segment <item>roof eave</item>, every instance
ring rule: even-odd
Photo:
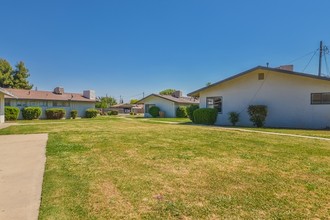
[[[201,91],[205,90],[231,80],[246,74],[250,72],[254,71],[258,69],[267,70],[285,73],[285,74],[289,74],[298,76],[305,77],[322,80],[330,81],[330,78],[319,76],[309,74],[298,72],[286,70],[279,69],[275,68],[271,68],[262,66],[258,66],[256,67],[255,67],[237,74],[220,81],[219,81],[208,86],[206,86],[187,94],[189,96],[195,97],[199,97]]]

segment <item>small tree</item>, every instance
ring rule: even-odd
[[[191,105],[186,108],[187,112],[187,114],[189,118],[192,122],[196,122],[194,120],[193,112],[198,109],[199,109],[199,105],[193,104]]]
[[[267,111],[267,106],[263,105],[250,105],[248,108],[248,113],[250,116],[250,120],[253,124],[254,126],[259,127],[263,127],[267,116],[268,110]]]
[[[179,118],[186,118],[187,116],[187,107],[183,106],[179,106],[176,111],[176,117]]]
[[[234,127],[239,120],[239,113],[235,112],[229,112],[229,120]]]
[[[153,118],[154,116],[154,118],[159,116],[159,111],[160,111],[159,107],[155,106],[153,106],[149,108],[149,113]]]

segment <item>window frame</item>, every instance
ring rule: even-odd
[[[213,100],[213,104],[211,105],[213,105],[212,109],[213,108],[218,110],[218,114],[222,114],[223,112],[223,97],[221,96],[213,96],[211,97],[206,97],[206,108],[211,108],[209,105],[208,100],[211,99]],[[214,100],[215,98],[219,98],[220,99],[220,103],[218,108],[214,108]],[[219,108],[220,106],[220,110],[219,112]]]
[[[310,104],[313,105],[330,105],[330,98],[329,101],[325,101],[323,100],[323,96],[326,95],[330,97],[330,92],[323,92],[321,93],[311,93],[310,98]],[[322,96],[320,98],[320,102],[315,103],[315,99],[314,101],[313,98],[314,95],[318,95]]]

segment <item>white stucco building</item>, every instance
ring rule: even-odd
[[[152,116],[148,113],[151,106],[155,106],[159,107],[161,111],[165,113],[165,117],[169,118],[173,118],[176,117],[176,111],[179,106],[188,106],[192,104],[197,104],[199,103],[198,99],[197,99],[190,97],[183,97],[181,91],[177,91],[170,95],[166,95],[152,94],[142,99],[137,103],[142,104],[144,104],[144,116],[146,117],[150,117]]]
[[[320,129],[330,127],[330,78],[295,72],[293,71],[293,66],[284,66],[277,68],[270,68],[259,66],[238,74],[213,84],[190,93],[188,95],[200,98],[200,107],[203,108],[209,107],[218,109],[218,116],[216,124],[221,125],[230,125],[228,118],[228,113],[233,111],[240,113],[240,120],[236,125],[243,126],[252,126],[247,111],[248,105],[266,105],[268,108],[268,117],[267,115],[265,126],[270,127],[309,128]]]
[[[2,88],[0,88],[0,123],[4,123],[5,121],[5,114],[4,109],[5,103],[4,98],[5,96],[9,97],[13,97],[15,96],[6,90]]]
[[[82,93],[72,93],[64,92],[64,88],[57,87],[52,91],[38,91],[32,90],[14,89],[8,88],[7,91],[14,95],[14,97],[11,97],[5,94],[5,106],[10,106],[17,107],[22,110],[24,107],[33,106],[42,107],[42,113],[41,118],[46,118],[45,110],[49,108],[62,108],[66,110],[66,117],[70,119],[70,110],[78,110],[78,117],[85,117],[85,111],[89,108],[95,108],[95,101],[96,103],[95,95],[95,91],[91,90],[87,90]],[[19,119],[22,119],[22,111],[20,111]]]

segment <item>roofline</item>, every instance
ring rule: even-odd
[[[37,98],[20,98],[16,96],[12,96],[14,97],[9,97],[6,99],[11,99],[26,100],[36,100],[51,101],[66,101],[81,102],[96,102],[96,100],[87,99],[85,100],[79,100],[63,99],[53,99]]]
[[[300,76],[305,77],[322,80],[330,81],[330,78],[326,77],[309,74],[298,72],[286,70],[279,69],[277,68],[273,68],[261,66],[257,66],[253,68],[242,72],[232,76],[224,79],[224,80],[219,81],[208,86],[203,87],[200,89],[194,91],[187,94],[189,96],[197,96],[196,93],[200,93],[199,92],[204,90],[218,85],[223,83],[234,79],[244,75],[250,72],[257,70],[257,69],[274,71],[292,75]]]
[[[154,96],[165,99],[166,100],[176,103],[187,104],[195,104],[191,102],[181,102],[172,100],[162,96],[162,95],[152,93],[152,94],[149,95],[143,98],[136,103],[139,104],[144,104],[142,101],[152,96]]]
[[[0,92],[4,94],[13,98],[17,98],[17,97],[8,91],[3,88],[0,87]]]

